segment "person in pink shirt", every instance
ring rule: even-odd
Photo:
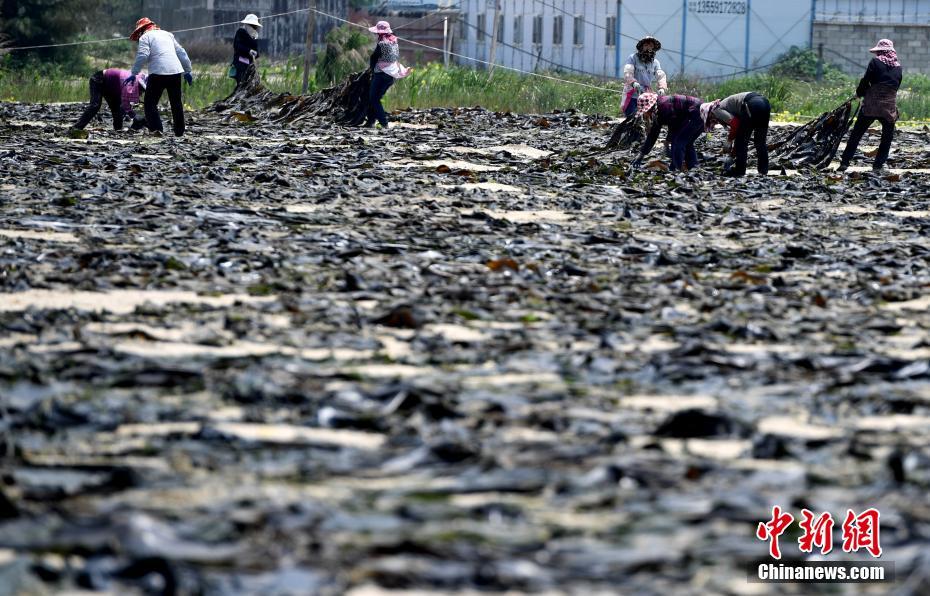
[[[138,75],[133,82],[125,83],[132,73],[128,70],[111,68],[96,73],[89,79],[90,102],[73,128],[83,130],[99,111],[103,100],[107,101],[113,120],[113,128],[118,131],[122,129],[124,119],[128,118],[132,119],[131,129],[138,130],[145,126],[145,118],[135,114],[133,106],[140,102],[140,96],[146,88],[146,75]]]

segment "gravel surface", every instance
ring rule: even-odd
[[[98,121],[84,140],[66,135],[81,106],[0,106],[0,594],[85,589],[125,593],[285,594],[494,593],[598,594],[927,593],[930,588],[930,317],[928,131],[899,133],[886,176],[773,169],[773,177],[718,178],[720,132],[703,146],[709,167],[673,176],[656,163],[630,176],[625,153],[596,153],[609,136],[611,121],[570,113],[524,116],[470,109],[403,112],[389,131],[342,128],[314,118],[293,127],[195,112],[183,140],[109,131]],[[880,509],[883,560],[896,563],[897,582],[890,586],[765,586],[747,583],[747,565],[768,559],[768,546],[754,535],[775,504],[799,518],[802,507],[837,518],[834,560],[872,559],[841,552],[840,526],[847,510]],[[782,538],[783,561],[800,561],[797,522]]]

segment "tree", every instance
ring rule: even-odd
[[[77,36],[86,29],[88,16],[95,3],[89,0],[1,0],[0,5],[0,32],[10,46],[22,46],[45,45],[74,41]],[[21,52],[14,52],[11,58],[14,63],[39,62],[75,63],[80,61],[81,54],[72,47],[45,48]]]

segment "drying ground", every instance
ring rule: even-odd
[[[768,560],[768,546],[754,535],[775,504],[800,519],[802,507],[836,518],[834,559],[871,559],[842,553],[840,528],[847,510],[880,509],[882,560],[896,563],[896,594],[927,593],[930,467],[929,190],[927,132],[900,133],[891,165],[906,169],[883,177],[790,171],[732,181],[714,176],[719,138],[706,146],[708,168],[680,176],[653,169],[628,177],[623,155],[591,153],[610,133],[605,121],[573,114],[522,116],[464,109],[407,112],[386,132],[341,128],[316,119],[292,129],[195,112],[183,140],[112,132],[97,122],[85,141],[64,134],[81,107],[4,104],[0,123],[0,586],[32,594],[79,588],[124,593],[378,594],[390,590],[656,594],[802,592],[798,586],[770,587],[747,583],[747,564]],[[797,521],[781,538],[784,561],[800,560]]]

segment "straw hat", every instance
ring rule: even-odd
[[[393,34],[390,24],[386,21],[379,21],[374,27],[370,27],[369,30],[370,32],[380,34]]]
[[[641,94],[640,94],[637,100],[637,115],[641,116],[650,111],[658,102],[658,95],[650,92],[646,92]]]
[[[646,36],[638,41],[636,47],[637,51],[641,51],[642,47],[645,43],[650,42],[655,45],[655,50],[657,51],[661,50],[661,42],[656,38],[652,36]]]
[[[249,13],[240,23],[242,24],[251,25],[257,28],[261,28],[262,26],[259,21],[257,15]]]
[[[895,51],[892,40],[886,39],[881,39],[876,46],[870,49],[869,51],[875,53],[883,52],[888,51]]]
[[[134,29],[130,36],[130,40],[137,41],[147,30],[156,26],[154,22],[147,17],[143,17],[136,22]]]

